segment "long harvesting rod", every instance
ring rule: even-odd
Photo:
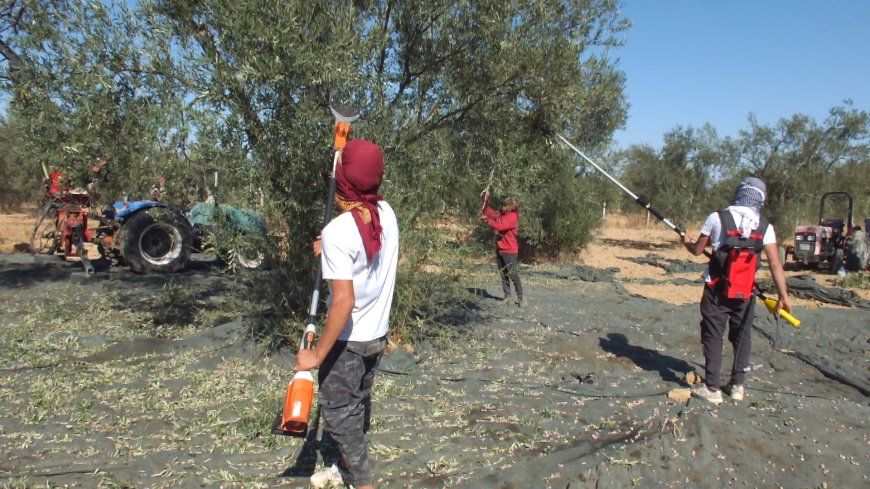
[[[651,206],[649,200],[643,197],[639,197],[609,174],[561,135],[556,135],[559,139],[617,186],[634,199],[634,201],[643,207],[671,229],[681,236],[685,236],[685,231],[671,222]]]

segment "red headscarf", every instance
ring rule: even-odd
[[[383,200],[382,196],[377,193],[384,176],[383,153],[380,147],[367,140],[357,139],[348,142],[342,150],[340,162],[336,170],[336,190],[339,197],[351,206],[350,211],[353,216],[363,241],[368,262],[380,250],[382,229],[380,222],[377,202]]]

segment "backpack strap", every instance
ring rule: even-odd
[[[752,231],[751,236],[758,239],[759,246],[758,253],[762,250],[764,245],[763,240],[766,233],[770,224],[764,216],[760,216],[759,225],[756,229]]]
[[[739,230],[737,230],[736,224],[730,211],[724,210],[719,210],[718,213],[721,228],[718,249],[722,248],[729,242],[728,238],[734,236],[740,236]]]
[[[717,212],[720,222],[720,229],[719,242],[717,247],[710,256],[709,267],[709,272],[711,279],[708,285],[715,285],[724,274],[727,258],[726,238],[729,234],[728,233],[732,228],[736,228],[733,218],[728,211],[720,210]]]

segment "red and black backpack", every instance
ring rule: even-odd
[[[749,236],[745,238],[737,227],[730,211],[724,210],[718,212],[722,228],[719,247],[714,252],[710,262],[710,273],[711,279],[710,286],[722,281],[723,293],[728,299],[751,299],[756,272],[760,267],[759,255],[763,249],[763,238],[768,226],[767,220],[761,216],[758,227],[750,232]]]

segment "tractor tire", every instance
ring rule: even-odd
[[[868,242],[868,237],[865,231],[855,231],[850,237],[846,245],[845,261],[847,270],[852,271],[866,270],[870,260],[870,242]]]
[[[193,243],[193,233],[191,227],[177,212],[165,207],[154,207],[137,212],[126,220],[121,231],[121,255],[132,271],[139,273],[173,273],[182,270],[189,260]]]
[[[259,268],[263,265],[265,258],[263,252],[257,249],[250,248],[246,249],[239,249],[233,250],[231,254],[233,257],[236,264],[240,267],[249,270],[254,270]]]
[[[49,201],[43,208],[38,215],[37,220],[30,237],[30,251],[34,254],[53,254],[58,251],[60,244],[60,236],[57,230],[57,207],[53,201]]]

